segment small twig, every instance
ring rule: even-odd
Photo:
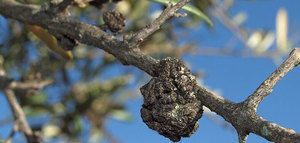
[[[248,107],[251,107],[256,109],[258,105],[267,95],[271,93],[273,88],[286,74],[300,63],[300,48],[295,48],[290,54],[288,58],[269,76],[254,92],[254,93],[249,96],[244,102]]]
[[[216,6],[210,11],[213,16],[217,18],[220,22],[230,30],[232,31],[232,33],[236,35],[238,39],[240,39],[243,43],[243,44],[247,45],[248,34],[246,30],[235,22],[234,20],[227,15],[226,14],[226,6],[225,2]]]
[[[53,83],[54,81],[50,79],[47,79],[42,81],[36,80],[23,82],[13,81],[15,80],[4,75],[0,75],[0,89],[10,88],[11,89],[18,89],[22,90],[33,89],[40,89]]]
[[[0,13],[4,16],[18,20],[25,23],[38,25],[69,36],[77,40],[82,43],[100,48],[116,57],[121,62],[125,65],[132,65],[146,72],[153,77],[157,76],[156,69],[155,69],[159,61],[144,53],[136,47],[135,43],[128,43],[131,41],[121,41],[115,38],[114,36],[103,31],[98,27],[75,20],[65,16],[62,16],[54,18],[46,14],[42,13],[34,14],[41,9],[39,5],[24,5],[16,1],[8,0],[0,0]],[[235,127],[247,133],[254,133],[270,141],[277,142],[300,142],[300,134],[290,129],[282,127],[274,123],[265,120],[257,114],[254,109],[249,108],[242,103],[237,104],[215,94],[206,88],[199,85],[195,92],[203,105],[220,115],[227,121],[231,123]],[[147,26],[145,31],[141,30],[141,33],[146,33],[146,36],[142,34],[145,38],[155,31]],[[139,38],[135,39],[138,41]]]
[[[50,3],[50,9],[47,10],[52,13],[57,14],[64,12],[65,12],[69,5],[70,5],[75,1],[73,0],[61,0],[63,1],[56,0],[52,0]]]
[[[26,119],[24,112],[21,107],[17,100],[15,95],[12,89],[8,88],[7,88],[3,90],[8,101],[14,116],[15,120],[15,124],[17,124],[18,130],[24,133],[26,137],[28,142],[31,143],[35,142],[35,143],[40,141],[34,140],[38,138],[34,136],[33,132],[27,122]]]
[[[116,138],[107,130],[105,126],[102,128],[102,130],[104,135],[108,140],[110,143],[120,143],[120,141]]]
[[[130,39],[130,43],[137,44],[141,42],[147,37],[153,33],[160,28],[160,27],[166,20],[175,15],[179,16],[175,13],[180,9],[186,4],[192,0],[182,0],[179,2],[174,6],[168,5],[166,9],[161,13],[161,15],[144,28],[139,31]]]
[[[19,89],[23,90],[30,89],[40,89],[44,87],[53,83],[53,80],[45,80],[43,81],[37,81],[21,82],[17,82],[15,81],[11,82],[9,88],[14,89]]]
[[[12,143],[12,139],[15,134],[19,129],[18,124],[14,124],[13,128],[9,136],[6,140],[5,143]]]

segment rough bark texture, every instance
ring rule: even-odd
[[[198,120],[202,115],[203,111],[201,101],[197,99],[194,90],[197,86],[197,82],[194,77],[186,66],[185,66],[181,60],[168,58],[167,59],[161,60],[157,70],[159,74],[158,77],[151,78],[150,82],[145,85],[140,89],[142,94],[144,98],[144,102],[141,111],[141,115],[143,120],[148,126],[150,128],[156,131],[160,134],[168,138],[173,141],[180,141],[181,137],[188,137],[197,130],[199,125]]]
[[[258,104],[270,93],[277,82],[290,70],[300,64],[300,49],[296,48],[290,55],[286,62],[267,79],[245,102],[239,103],[235,103],[215,94],[203,86],[198,85],[194,86],[194,80],[186,80],[192,84],[187,87],[187,93],[183,93],[185,89],[179,85],[181,81],[176,81],[182,77],[175,77],[173,73],[177,73],[181,70],[172,71],[172,65],[182,64],[179,60],[177,64],[173,60],[161,62],[143,53],[139,49],[139,43],[157,30],[166,20],[175,15],[178,10],[191,0],[182,0],[173,7],[169,6],[164,11],[158,18],[136,33],[132,36],[124,36],[124,40],[119,40],[113,35],[108,34],[96,26],[84,23],[61,14],[54,13],[47,8],[36,5],[25,5],[12,0],[0,0],[0,13],[6,17],[18,20],[24,23],[38,25],[52,32],[65,35],[82,43],[100,48],[116,57],[121,62],[125,65],[132,65],[144,71],[153,77],[150,83],[141,89],[145,98],[142,114],[144,120],[151,128],[159,130],[158,132],[176,141],[182,136],[188,136],[193,132],[196,127],[196,121],[202,112],[202,104],[214,112],[221,116],[227,121],[233,125],[239,134],[240,142],[245,142],[248,134],[253,133],[263,137],[270,141],[281,143],[296,143],[300,142],[300,135],[291,129],[285,128],[265,120],[256,113]],[[178,125],[177,119],[183,119],[182,125],[188,128],[188,132],[174,131],[170,131]],[[169,127],[163,127],[161,123],[156,126],[154,122],[161,121],[159,116],[163,116],[164,119],[168,119]],[[173,116],[164,116],[171,113],[180,113],[175,108],[177,104],[179,109],[190,114],[183,113],[181,118]],[[190,102],[190,98],[195,98],[186,94],[193,92],[197,98],[199,103],[192,102],[191,106],[186,104]],[[161,65],[170,66],[166,71],[159,71]],[[166,108],[168,104],[160,104],[152,101],[157,101],[171,104],[170,111]],[[191,79],[188,75],[182,74],[186,76],[181,80]],[[192,107],[200,107],[197,109],[186,110]],[[165,96],[157,95],[160,93],[165,94]],[[175,86],[179,90],[175,92]],[[174,124],[170,122],[176,120]],[[188,87],[193,85],[193,88]],[[175,101],[182,101],[178,103]],[[186,68],[184,71],[188,71]],[[159,129],[163,129],[161,132]]]
[[[115,33],[119,33],[122,32],[123,28],[125,27],[125,23],[126,19],[125,18],[120,12],[116,11],[108,11],[103,14],[103,19],[105,23],[108,27],[110,30],[111,31]]]

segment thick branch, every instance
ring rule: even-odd
[[[157,60],[153,59],[152,57],[148,56],[141,52],[138,48],[130,47],[129,43],[125,41],[120,41],[115,38],[115,36],[106,33],[98,27],[93,25],[88,24],[60,15],[54,18],[48,13],[43,11],[40,6],[34,5],[23,5],[14,1],[10,0],[0,0],[0,13],[7,17],[11,18],[16,19],[24,23],[41,26],[47,29],[52,32],[56,32],[61,34],[68,35],[68,37],[76,40],[82,43],[100,48],[109,53],[113,55],[121,62],[125,65],[133,65],[148,73],[148,74],[155,77],[155,65],[157,64]]]
[[[132,43],[139,43],[141,42],[147,37],[157,30],[161,28],[159,27],[167,20],[171,17],[175,15],[177,11],[183,7],[186,4],[192,0],[182,0],[174,6],[170,6],[170,5],[163,11],[161,15],[149,24],[144,28],[139,31],[140,32],[135,33],[131,40],[129,41]]]
[[[40,10],[40,7],[35,5],[22,5],[11,0],[0,0],[0,12],[7,17],[15,19],[25,23],[38,25],[44,27],[52,32],[56,32],[62,34],[67,35],[71,38],[75,39],[82,43],[98,47],[107,52],[112,54],[125,65],[133,65],[146,72],[152,76],[156,76],[156,68],[158,61],[147,55],[141,52],[134,42],[142,40],[158,29],[163,22],[169,17],[167,16],[163,16],[166,12],[159,17],[165,17],[165,20],[151,26],[147,27],[142,31],[139,32],[140,34],[135,35],[132,41],[119,41],[112,35],[106,33],[96,26],[80,22],[76,20],[66,17],[60,15],[54,18],[46,13]],[[256,110],[250,108],[243,103],[236,104],[222,97],[215,94],[204,87],[199,86],[195,91],[199,99],[204,105],[221,116],[227,121],[231,123],[238,131],[242,131],[246,133],[255,133],[271,141],[278,142],[300,142],[299,134],[296,133],[291,130],[281,127],[273,123],[266,121],[256,114]],[[187,0],[182,0],[181,5],[189,1]],[[172,15],[177,11],[173,11],[171,15]]]
[[[257,108],[258,104],[269,94],[271,93],[273,88],[286,74],[300,63],[300,48],[295,48],[291,53],[287,59],[268,77],[254,92],[254,93],[249,96],[247,100],[245,100],[245,105],[246,103],[249,107],[256,108]]]

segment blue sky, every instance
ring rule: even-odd
[[[190,66],[193,71],[199,70],[204,71],[208,74],[202,82],[211,89],[221,91],[222,96],[233,101],[238,102],[242,101],[256,89],[277,67],[273,60],[265,58],[220,57],[195,55],[184,56],[184,61],[190,63]],[[269,121],[274,122],[284,127],[291,128],[300,133],[300,116],[299,112],[300,90],[299,86],[300,78],[300,67],[294,69],[276,85],[273,92],[259,105],[258,114]],[[287,9],[289,20],[289,26],[296,28],[300,28],[300,19],[299,10],[300,1],[296,0],[283,1],[277,0],[265,0],[254,2],[251,1],[237,0],[234,5],[231,11],[233,15],[243,11],[247,13],[248,17],[245,25],[251,29],[267,29],[275,32],[275,20],[278,9],[283,7]],[[117,121],[111,120],[108,125],[108,129],[119,139],[125,143],[135,143],[142,142],[146,143],[159,142],[170,142],[169,140],[161,136],[157,133],[149,129],[141,120],[139,111],[142,104],[142,99],[128,102],[127,107],[135,117],[131,123],[121,123]],[[199,121],[200,125],[198,131],[189,138],[185,138],[180,142],[187,143],[201,142],[218,143],[233,143],[238,142],[236,132],[218,125],[204,115]],[[232,33],[216,20],[213,32],[204,27],[196,28],[189,38],[195,40],[201,37],[199,46],[207,47],[212,46],[221,46],[227,42],[232,37]],[[269,142],[265,139],[252,133],[248,138],[248,143]],[[294,35],[293,30],[289,29],[289,36]],[[243,44],[238,44],[239,48],[244,48]],[[299,46],[299,42],[293,44]]]
[[[201,70],[207,73],[202,82],[211,89],[220,91],[222,96],[233,101],[238,102],[242,101],[256,89],[264,79],[265,79],[276,69],[277,65],[271,59],[263,58],[222,57],[194,55],[186,55],[183,59],[188,63],[193,71]],[[298,67],[289,72],[275,87],[274,90],[259,106],[258,113],[264,118],[285,127],[294,129],[296,132],[300,132],[300,116],[299,112],[300,90],[299,86],[300,78],[300,68]],[[252,29],[268,29],[275,32],[275,20],[278,9],[282,7],[286,8],[289,16],[289,26],[296,28],[289,31],[289,35],[295,34],[294,31],[300,30],[300,17],[299,0],[264,0],[255,2],[243,0],[236,0],[236,1],[231,11],[233,15],[243,11],[247,13],[248,17],[245,25]],[[169,140],[161,136],[157,133],[149,129],[142,121],[140,117],[140,110],[142,103],[142,98],[129,100],[126,104],[126,108],[135,116],[130,123],[121,122],[114,120],[109,120],[107,126],[108,129],[116,138],[125,143],[137,143],[170,142]],[[187,143],[201,142],[218,143],[233,143],[237,142],[237,136],[235,132],[218,125],[204,115],[199,121],[200,126],[197,132],[192,135],[191,138],[185,138],[180,142]],[[215,27],[213,31],[209,31],[204,27],[196,28],[187,40],[201,38],[199,46],[209,47],[210,46],[221,46],[227,42],[230,37],[232,37],[232,33],[218,22],[215,20]],[[10,110],[4,96],[0,95],[0,111],[2,114],[0,120],[11,115]],[[248,143],[269,142],[257,135],[251,134],[248,139]],[[7,137],[11,126],[0,127],[0,138]],[[2,33],[6,26],[3,19],[0,16],[0,32]],[[0,42],[6,35],[0,35]],[[237,45],[240,48],[244,48],[241,43]],[[299,41],[294,45],[299,45]]]

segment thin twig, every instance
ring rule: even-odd
[[[50,8],[48,10],[50,13],[57,14],[64,12],[65,12],[69,5],[70,5],[75,1],[73,0],[66,0],[60,1],[56,0],[52,0],[51,2],[50,0]]]
[[[53,83],[54,81],[50,79],[42,80],[43,81],[35,80],[23,82],[16,81],[13,79],[3,75],[0,75],[0,89],[8,88],[15,89],[27,90],[28,89],[40,89]]]
[[[12,143],[12,139],[15,134],[19,129],[18,124],[14,124],[13,128],[9,136],[6,140],[5,143]]]
[[[226,6],[225,2],[216,6],[210,11],[214,17],[215,17],[225,26],[230,30],[232,31],[232,33],[236,35],[238,39],[240,39],[246,46],[247,44],[248,34],[246,30],[237,23],[231,18],[227,15],[226,14]]]
[[[105,126],[102,128],[102,130],[104,135],[108,140],[110,143],[120,143],[120,141],[116,138],[109,132]]]
[[[137,43],[137,44],[141,42],[147,37],[160,28],[161,25],[167,20],[171,17],[175,15],[177,16],[179,15],[175,13],[180,9],[186,4],[192,0],[182,0],[179,2],[174,6],[168,5],[166,9],[161,13],[161,15],[149,24],[147,26],[136,33],[134,35],[130,40],[130,43],[134,44]]]
[[[15,119],[15,123],[18,128],[18,130],[24,133],[26,137],[28,142],[30,143],[37,142],[39,141],[34,140],[38,138],[34,137],[34,136],[33,132],[27,122],[26,119],[25,115],[20,105],[17,100],[15,95],[12,89],[7,88],[3,90],[8,101],[12,111]]]
[[[9,88],[14,89],[19,89],[23,90],[30,89],[39,89],[44,88],[44,87],[53,83],[53,80],[46,80],[42,81],[35,81],[21,82],[17,82],[15,81],[11,82]]]
[[[300,63],[300,48],[295,48],[290,54],[288,58],[269,76],[246,100],[243,102],[249,107],[251,107],[256,109],[258,105],[267,95],[271,93],[273,88],[286,74]]]
[[[26,23],[38,25],[51,30],[67,35],[71,38],[75,39],[82,43],[100,48],[116,57],[121,62],[125,65],[132,65],[146,72],[152,76],[156,76],[156,67],[159,61],[143,53],[137,48],[133,48],[134,43],[130,43],[130,41],[122,41],[117,39],[113,36],[104,32],[98,27],[75,20],[68,17],[60,16],[54,18],[44,13],[34,14],[40,10],[40,6],[34,5],[24,5],[15,1],[7,0],[0,0],[0,13],[3,15],[20,21]],[[249,108],[242,103],[237,104],[215,94],[206,88],[199,85],[195,91],[201,103],[212,111],[222,116],[225,120],[229,122],[237,129],[243,130],[245,132],[254,133],[270,141],[277,142],[300,142],[300,135],[291,129],[284,128],[274,123],[268,122],[258,115],[257,115],[255,110]],[[143,39],[150,35],[147,27],[142,35]],[[140,37],[135,40],[139,41]]]

